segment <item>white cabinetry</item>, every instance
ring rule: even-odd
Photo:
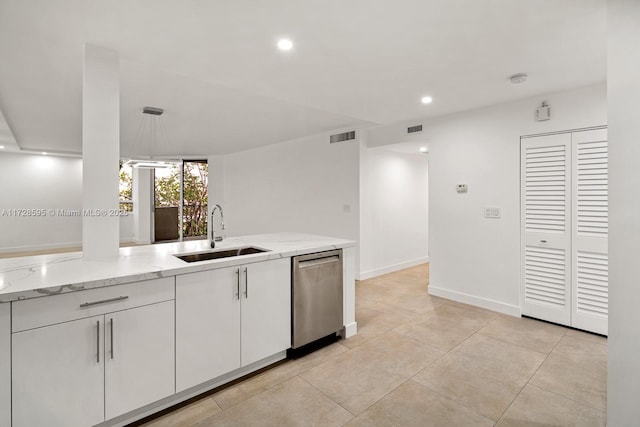
[[[288,349],[291,345],[291,258],[277,260],[252,264],[247,266],[243,266],[241,272],[244,277],[244,292],[241,296],[242,305],[241,312],[241,365],[246,366],[279,352]]]
[[[42,426],[88,426],[104,421],[104,397],[103,385],[104,381],[103,330],[103,315],[20,332],[13,335],[13,427]]]
[[[12,365],[13,427],[42,425],[71,427],[93,425],[166,397],[174,393],[174,278],[168,278],[17,302],[13,304]]]
[[[285,258],[177,276],[176,281],[176,379],[177,391],[181,391],[215,378],[238,368],[246,366],[290,348],[291,330],[290,320],[291,299],[290,258]]]
[[[176,387],[178,392],[217,377],[240,367],[240,328],[239,277],[237,273],[240,268],[232,267],[180,275],[176,277]]]
[[[0,304],[0,426],[10,426],[11,420],[11,358],[10,345],[11,333],[10,326],[10,303]]]
[[[174,301],[168,301],[105,315],[105,338],[107,342],[105,346],[105,419],[110,419],[166,397],[175,392],[174,377]]]

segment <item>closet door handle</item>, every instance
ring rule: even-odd
[[[110,348],[111,355],[111,359],[115,358],[114,357],[114,322],[112,317],[110,320],[110,344],[111,350]]]
[[[237,268],[235,274],[236,272],[237,278],[237,284],[236,295],[238,301],[240,298],[240,268]]]
[[[248,268],[246,267],[244,268],[245,280],[245,298],[248,298]]]
[[[100,322],[98,319],[97,324],[97,339],[96,343],[97,353],[97,362],[99,365],[100,361]]]

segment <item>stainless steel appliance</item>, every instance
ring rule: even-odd
[[[293,257],[292,266],[292,348],[296,349],[311,342],[339,331],[343,328],[343,261],[342,249],[310,254]]]

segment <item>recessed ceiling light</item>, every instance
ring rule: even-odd
[[[45,156],[49,153],[43,151],[41,154]]]
[[[425,96],[421,98],[422,105],[423,104],[428,104],[432,103],[433,100],[431,96]]]
[[[509,78],[512,84],[519,84],[524,82],[527,81],[528,77],[529,76],[525,73],[519,73],[511,76]]]
[[[420,147],[419,151],[422,153],[426,153],[428,151],[427,147]]]
[[[283,39],[278,40],[277,45],[278,49],[282,50],[283,51],[288,51],[292,49],[293,47],[293,43],[290,39],[286,38],[281,38]]]
[[[0,149],[5,149],[5,146],[4,145],[0,145]]]

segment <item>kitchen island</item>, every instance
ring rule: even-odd
[[[291,256],[341,249],[344,254],[343,336],[348,337],[356,333],[354,276],[355,242],[293,232],[229,238],[216,244],[215,250],[252,246],[266,252],[188,263],[174,256],[211,250],[206,240],[121,248],[118,259],[99,261],[84,260],[81,253],[48,255],[0,260],[0,425],[32,425],[45,418],[47,425],[122,425],[150,414],[285,358],[291,335]],[[6,415],[13,413],[13,421]]]

